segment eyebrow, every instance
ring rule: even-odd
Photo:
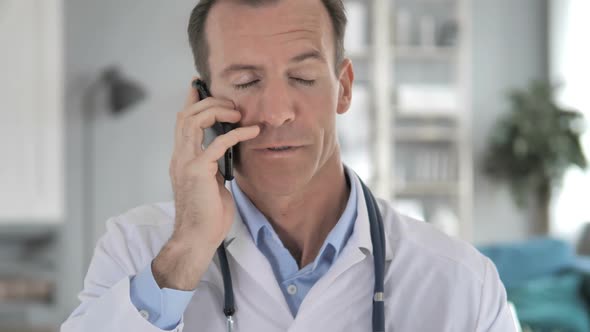
[[[261,71],[263,70],[262,66],[245,64],[233,64],[225,68],[222,72],[222,76],[228,76],[231,72],[244,71]],[[322,56],[321,52],[316,50],[312,50],[295,56],[290,59],[289,62],[294,63],[299,63],[304,61],[308,59],[315,59],[321,61],[325,61],[324,57]]]

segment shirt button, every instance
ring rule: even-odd
[[[291,295],[295,295],[297,292],[297,286],[296,286],[292,284],[287,287],[287,292]]]
[[[149,316],[150,316],[148,311],[144,310],[140,310],[139,313],[145,320],[149,320]]]

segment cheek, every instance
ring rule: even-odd
[[[316,134],[323,141],[322,145],[330,145],[334,139],[335,131],[335,119],[337,108],[337,94],[332,87],[327,84],[309,90],[309,92],[303,94],[301,103],[299,103],[300,109],[300,117],[307,127],[312,129]]]
[[[256,97],[252,95],[240,94],[238,93],[231,97],[231,100],[235,103],[237,110],[242,114],[241,125],[246,126],[257,124],[256,110],[258,106]]]
[[[322,123],[325,130],[330,132],[334,131],[335,122],[335,118],[337,113],[337,107],[338,101],[337,96],[337,92],[334,88],[329,88],[319,92],[316,100],[316,104],[314,108],[316,110],[319,122]]]
[[[331,155],[331,153],[337,144],[336,119],[335,121],[336,109],[335,99],[326,94],[324,94],[309,102],[313,102],[307,105],[307,110],[304,117],[306,125],[314,134],[316,141],[317,153],[324,156]]]

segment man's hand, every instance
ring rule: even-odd
[[[161,287],[183,290],[191,290],[195,288],[212,259],[217,249],[231,228],[235,212],[233,199],[230,193],[224,186],[223,176],[218,172],[217,160],[222,157],[228,148],[240,142],[255,138],[261,130],[256,126],[238,128],[216,138],[206,149],[202,148],[204,134],[202,129],[210,127],[216,122],[238,123],[241,117],[232,101],[212,97],[199,101],[197,89],[190,88],[184,110],[177,114],[174,151],[171,160],[169,171],[174,193],[176,214],[174,232],[153,262],[152,269],[157,283]]]

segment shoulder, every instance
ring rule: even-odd
[[[172,223],[174,223],[174,202],[171,201],[167,202],[161,202],[141,205],[128,210],[122,213],[116,217],[117,222],[130,225],[139,226],[156,226],[156,227]]]
[[[113,284],[126,275],[134,275],[146,266],[157,254],[170,237],[174,228],[174,215],[173,202],[163,202],[138,206],[106,220],[106,232],[102,234],[95,247],[93,257],[89,269],[86,282],[102,284]]]
[[[380,199],[379,203],[384,222],[384,226],[388,244],[394,256],[401,255],[408,255],[414,260],[432,268],[451,274],[459,272],[468,274],[479,283],[483,283],[486,277],[486,271],[490,263],[488,259],[469,243],[460,239],[448,236],[427,222],[417,220],[401,214],[395,211],[389,202]]]
[[[155,203],[142,205],[128,210],[116,216],[109,218],[106,223],[106,232],[101,239],[104,245],[113,248],[119,248],[136,254],[149,252],[152,256],[157,253],[170,237],[174,228],[174,220],[175,214],[173,202],[159,202]]]
[[[138,206],[130,209],[113,218],[111,218],[109,222],[127,226],[142,227],[146,226],[149,227],[157,227],[169,225],[174,223],[175,213],[173,201],[168,202],[160,202]]]

